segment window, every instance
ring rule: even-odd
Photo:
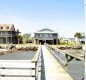
[[[40,34],[40,37],[42,37],[42,34]]]
[[[52,37],[52,34],[49,34],[49,37]]]
[[[0,29],[3,29],[2,25],[1,27],[0,25]]]
[[[9,31],[8,34],[11,34],[11,31]]]
[[[47,38],[48,36],[48,34],[44,34],[44,37]]]
[[[4,27],[7,29],[9,29],[9,26]]]

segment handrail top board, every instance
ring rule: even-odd
[[[70,56],[80,60],[83,61],[84,59],[84,58],[78,55],[75,55],[71,53],[61,51],[61,50],[53,46],[51,46],[47,44],[44,45],[47,45],[54,49],[60,53],[65,55],[66,54]]]
[[[41,45],[39,45],[39,47],[32,60],[32,62],[34,62],[38,61],[38,59],[41,49]]]
[[[61,51],[60,49],[53,47],[55,50],[60,52],[61,53],[66,54],[72,57],[76,58],[80,60],[84,60],[84,58],[78,55],[75,55],[71,53]]]

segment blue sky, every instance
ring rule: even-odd
[[[46,27],[51,29],[59,33],[60,37],[64,36],[65,37],[73,37],[75,32],[84,32],[85,30],[85,24],[84,17],[85,19],[84,6],[84,0],[0,0],[0,24],[14,24],[16,28],[17,28],[21,31],[19,32],[26,33],[32,33],[37,31],[41,29]]]

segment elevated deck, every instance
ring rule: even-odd
[[[70,76],[62,67],[57,61],[54,57],[53,55],[52,57],[52,55],[47,48],[43,45],[42,48],[43,56],[44,60],[45,74],[45,80],[73,80]]]

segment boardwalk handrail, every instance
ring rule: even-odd
[[[66,54],[73,57],[82,61],[84,60],[84,58],[77,56],[71,54],[67,52],[64,52],[57,48],[53,46],[52,47],[52,48],[59,52],[60,53],[61,53],[65,55]],[[83,56],[84,56],[84,55],[83,54]]]
[[[34,62],[38,61],[41,50],[41,45],[39,45],[39,47],[32,60],[32,62]]]
[[[54,49],[49,45],[45,43],[45,45],[47,48],[54,56],[59,62],[59,60],[64,64],[65,64],[65,60],[64,62],[58,55],[54,53]],[[61,54],[65,55],[62,53],[61,53]],[[59,52],[58,53],[59,55]]]
[[[57,48],[53,46],[53,47],[48,44],[45,43],[45,45],[49,51],[53,54],[56,59],[65,65],[65,70],[67,67],[69,62],[75,58],[76,59],[80,60],[84,60],[84,58],[80,57],[67,53],[64,52],[59,49],[57,49]],[[65,60],[61,59],[59,56],[59,54],[61,54],[65,56]],[[58,54],[58,55],[54,52],[56,51]]]
[[[32,63],[35,63],[35,80],[38,80],[38,78],[39,74],[38,76],[39,70],[39,64],[40,60],[39,62],[41,55],[41,45],[39,45],[39,47],[35,55],[32,60]]]

